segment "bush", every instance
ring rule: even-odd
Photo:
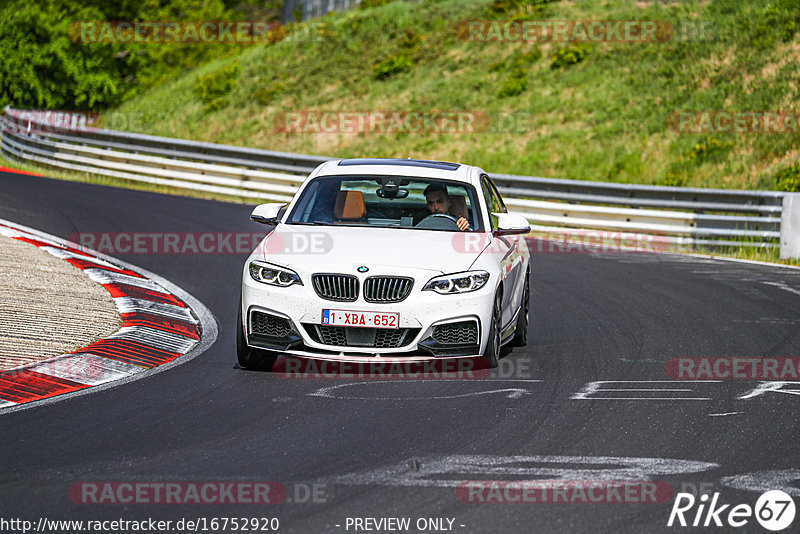
[[[800,11],[796,0],[775,0],[765,4],[762,8],[744,12],[739,16],[737,34],[742,35],[751,46],[757,49],[766,49],[774,46],[777,40],[787,43],[793,39],[800,23]]]
[[[560,48],[552,58],[551,68],[553,69],[565,67],[579,63],[585,59],[593,49],[593,45],[579,42],[565,47]]]
[[[405,28],[400,38],[399,43],[400,47],[406,49],[413,49],[421,43],[421,39],[412,28]]]
[[[536,48],[527,52],[516,51],[506,62],[494,63],[490,66],[490,70],[499,70],[503,67],[509,70],[509,74],[497,95],[502,98],[519,95],[526,90],[528,85],[527,76],[527,70],[530,65],[541,59],[542,53],[540,49]]]
[[[262,104],[266,105],[270,103],[280,94],[286,91],[287,86],[284,82],[277,81],[270,84],[259,87],[254,94],[255,99]]]
[[[538,48],[533,48],[535,49],[525,52],[517,52],[510,58],[508,64],[510,68],[526,68],[537,61],[542,58],[542,51]]]
[[[800,162],[791,166],[782,169],[775,174],[775,181],[777,190],[788,192],[800,192]]]
[[[675,187],[681,187],[685,185],[685,177],[681,176],[674,172],[668,171],[659,182],[660,185]]]
[[[414,62],[412,58],[406,53],[402,53],[389,56],[373,66],[373,73],[375,78],[379,80],[384,80],[396,74],[410,70],[413,66]]]
[[[285,39],[287,34],[286,30],[286,26],[280,25],[275,28],[268,31],[266,35],[267,43],[271,44],[275,44]]]
[[[522,93],[526,90],[528,85],[527,78],[527,72],[521,66],[514,69],[501,87],[497,95],[502,98],[507,97],[516,96]]]
[[[45,2],[41,5],[19,1],[12,1],[0,10],[0,108],[10,105],[16,107],[73,110],[99,109],[118,104],[125,93],[127,80],[131,78],[139,63],[139,57],[125,53],[122,44],[83,44],[70,39],[72,21],[103,19],[102,13],[98,9],[65,5],[52,1]]]
[[[242,44],[230,43],[199,44],[188,42],[165,42],[156,44],[145,42],[82,42],[82,32],[88,31],[94,37],[102,36],[101,26],[81,26],[81,21],[172,21],[203,20],[228,21],[240,18],[242,14],[226,9],[226,3],[233,5],[232,0],[118,0],[110,2],[101,0],[41,0],[35,3],[24,0],[5,0],[0,5],[0,107],[10,104],[17,107],[74,110],[99,110],[118,105],[134,96],[175,77],[182,72],[239,48]],[[275,0],[237,0],[235,8],[259,9],[259,20],[272,20],[281,13]],[[285,34],[280,28],[270,33],[268,42],[278,42]]]
[[[223,108],[227,103],[227,99],[225,98],[236,85],[236,80],[240,70],[238,63],[232,63],[223,67],[216,71],[203,76],[199,76],[195,81],[193,89],[195,93],[205,105],[205,111],[213,111]]]
[[[687,156],[688,160],[693,161],[698,164],[708,161],[716,162],[724,160],[733,146],[733,143],[719,140],[715,136],[709,139],[704,140],[692,146]]]

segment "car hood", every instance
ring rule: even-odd
[[[366,266],[372,273],[377,266],[381,272],[391,268],[428,271],[444,274],[468,270],[484,248],[476,243],[485,243],[485,234],[390,228],[281,225],[274,229],[260,244],[260,255],[265,261],[292,268],[296,267],[305,270],[335,270],[339,272],[355,271],[359,266]],[[472,246],[464,246],[465,240]]]

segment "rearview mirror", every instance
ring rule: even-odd
[[[411,181],[407,179],[401,180],[399,186],[397,178],[391,177],[385,177],[378,180],[382,187],[376,190],[377,197],[392,199],[398,198],[402,199],[408,197],[409,191],[404,189],[400,189],[400,186],[409,184]]]
[[[383,188],[380,188],[376,190],[377,197],[385,199],[402,199],[408,197],[410,191],[406,189],[396,189],[392,190]]]
[[[271,225],[277,225],[287,206],[286,204],[276,203],[265,203],[267,204],[262,204],[255,207],[250,216],[251,220],[260,223]]]
[[[493,213],[491,214],[497,217],[497,229],[493,231],[493,235],[497,236],[508,235],[519,235],[529,233],[531,229],[529,223],[526,218],[520,215],[511,213]]]

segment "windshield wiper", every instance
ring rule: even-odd
[[[330,223],[322,221],[305,222],[293,221],[288,223],[288,224],[297,225],[320,226],[328,226],[332,224]]]

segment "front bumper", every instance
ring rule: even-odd
[[[308,279],[303,276],[303,286],[275,287],[252,280],[245,265],[242,293],[242,315],[245,319],[245,330],[248,345],[299,357],[347,361],[427,360],[441,358],[477,357],[484,352],[488,335],[485,326],[489,324],[494,293],[494,281],[490,279],[482,289],[469,293],[454,295],[441,295],[431,291],[420,291],[428,279],[416,278],[410,295],[400,303],[380,304],[366,302],[361,295],[354,302],[337,302],[320,298],[315,292]],[[357,328],[365,332],[322,332],[327,328],[343,329],[356,327],[331,327],[322,324],[322,309],[330,309],[375,312],[393,312],[399,314],[399,329],[389,332],[376,332],[385,329]],[[386,339],[395,340],[395,346],[390,346]],[[372,333],[365,330],[376,331],[373,337],[376,341],[370,342]],[[279,325],[264,329],[264,324]],[[474,331],[474,337],[466,334]]]

